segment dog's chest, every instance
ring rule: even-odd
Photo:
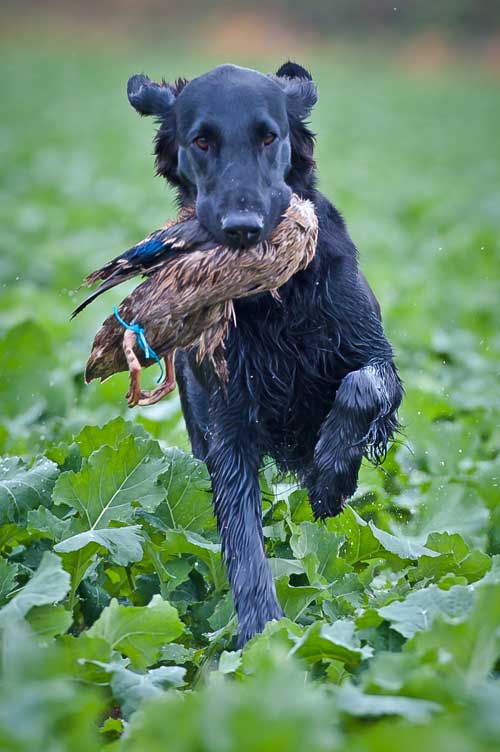
[[[322,419],[333,400],[338,383],[337,347],[338,338],[333,326],[328,324],[312,310],[306,316],[300,311],[294,311],[284,304],[275,303],[268,295],[259,297],[236,308],[237,324],[228,337],[226,349],[231,372],[238,374],[238,385],[242,398],[248,402],[255,420],[287,430],[297,425]]]

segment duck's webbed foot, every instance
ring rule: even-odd
[[[124,333],[123,344],[123,348],[129,369],[130,379],[130,388],[126,395],[129,407],[140,406],[146,406],[154,404],[158,402],[169,393],[174,390],[176,386],[172,355],[168,354],[164,356],[165,368],[165,377],[159,386],[152,390],[141,390],[141,365],[134,351],[134,347],[137,341],[135,332],[128,330]]]
[[[172,354],[170,353],[164,356],[165,370],[165,376],[162,382],[154,389],[141,391],[139,400],[137,404],[140,406],[154,405],[175,389],[176,385]]]
[[[141,394],[140,382],[141,380],[141,365],[134,351],[134,347],[137,341],[135,333],[130,330],[126,330],[123,339],[123,349],[128,365],[130,377],[130,388],[126,395],[129,407],[133,407],[138,404]]]

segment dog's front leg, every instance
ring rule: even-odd
[[[234,420],[228,425],[221,419],[212,433],[207,462],[213,485],[215,513],[217,517],[222,546],[238,620],[238,646],[240,647],[255,634],[262,631],[267,621],[280,618],[283,614],[277,601],[271,572],[265,556],[262,530],[261,499],[258,477],[260,454],[256,449],[248,427],[239,425],[236,431]]]
[[[392,361],[375,361],[344,376],[336,394],[333,406],[322,425],[315,449],[312,469],[306,482],[309,490],[312,508],[316,518],[334,516],[341,512],[346,501],[356,491],[358,474],[363,454],[378,462],[383,458],[390,438],[398,426],[396,412],[403,395],[402,386]]]

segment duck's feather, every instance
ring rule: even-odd
[[[87,276],[83,283],[89,286],[101,280],[99,287],[80,303],[71,314],[72,319],[104,292],[136,276],[146,276],[160,264],[174,257],[178,254],[211,248],[215,245],[209,235],[194,217],[193,211],[184,210],[179,221],[169,223],[161,229],[157,230],[131,248]]]

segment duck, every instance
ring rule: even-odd
[[[153,405],[176,388],[173,355],[177,348],[196,347],[198,361],[208,358],[222,385],[227,383],[229,374],[224,352],[224,342],[230,327],[237,325],[234,299],[268,293],[280,301],[279,290],[293,275],[307,267],[314,257],[318,234],[318,221],[312,202],[293,193],[290,202],[279,223],[266,240],[243,250],[225,246],[214,242],[198,221],[193,209],[183,209],[176,221],[169,223],[88,276],[85,281],[88,285],[101,283],[72,313],[73,318],[104,292],[140,274],[145,278],[114,310],[104,321],[95,336],[85,370],[85,383],[96,379],[105,380],[116,373],[129,370],[130,385],[127,398],[129,407]],[[141,369],[164,359],[160,384],[152,390],[141,389]]]

